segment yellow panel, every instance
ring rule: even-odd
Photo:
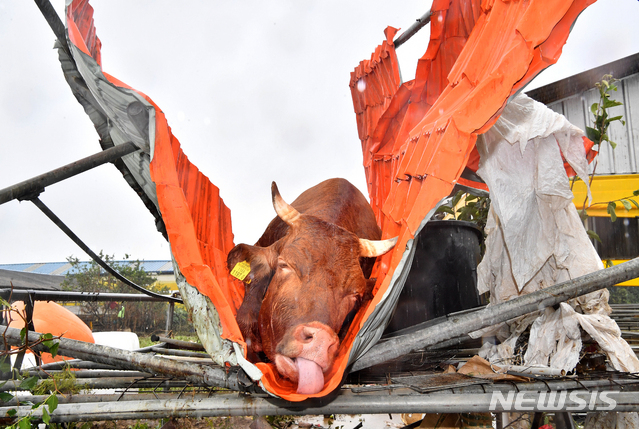
[[[635,279],[620,283],[614,286],[639,286],[639,278],[635,278]],[[617,265],[629,261],[627,260],[611,260],[611,261],[613,265]]]
[[[168,286],[170,290],[175,291],[179,290],[175,281],[159,281],[159,280],[154,283],[154,286],[162,287],[163,286]]]
[[[598,217],[605,217],[609,216],[607,212],[607,202],[629,197],[634,198],[639,204],[639,197],[633,197],[633,191],[639,190],[639,174],[633,174],[631,175],[607,175],[595,176],[591,188],[593,204],[586,211],[589,216]],[[579,211],[583,206],[586,196],[586,187],[584,182],[580,180],[574,184],[572,191],[575,196],[573,202]],[[630,211],[626,210],[621,203],[617,203],[616,213],[618,217],[635,217],[639,216],[639,210],[633,205]]]

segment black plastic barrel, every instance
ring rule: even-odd
[[[480,306],[480,299],[476,289],[477,281],[476,269],[480,258],[480,243],[483,238],[480,229],[474,224],[470,222],[451,220],[434,220],[427,223],[417,237],[415,254],[411,268],[393,316],[387,328],[386,333],[394,332],[448,314]]]

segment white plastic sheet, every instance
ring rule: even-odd
[[[518,95],[511,100],[494,127],[478,139],[477,144],[481,157],[478,173],[491,189],[491,207],[487,224],[486,254],[478,268],[478,287],[480,294],[489,291],[492,305],[604,268],[590,241],[572,202],[573,196],[563,163],[562,154],[580,177],[587,177],[588,166],[583,145],[583,131],[569,123],[566,118],[524,95]],[[615,322],[609,316],[608,291],[601,290],[561,305],[558,310],[549,308],[540,314],[519,318],[506,324],[477,332],[475,336],[491,333],[502,342],[497,347],[486,343],[480,355],[492,361],[504,360],[512,356],[517,337],[532,323],[524,364],[549,366],[570,371],[577,365],[581,346],[581,328],[597,341],[615,370],[639,372],[639,361],[623,339]]]

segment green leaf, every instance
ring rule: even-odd
[[[592,104],[590,109],[593,114],[596,115],[596,114],[598,107],[598,103],[594,103]]]
[[[606,98],[605,97],[603,104],[603,108],[606,109],[613,107],[619,106],[624,104],[618,101]]]
[[[581,209],[583,210],[579,210],[579,216],[582,222],[586,220],[589,217],[585,209]]]
[[[441,212],[448,213],[452,215],[454,215],[455,214],[453,210],[449,206],[443,205],[436,210],[436,212],[441,213]]]
[[[12,409],[8,410],[6,414],[8,415],[6,416],[12,417],[16,415],[17,415],[17,410],[15,409]]]
[[[48,406],[50,412],[54,412],[55,410],[58,406],[58,400],[57,395],[54,394],[50,396],[45,402]]]
[[[52,357],[56,357],[56,356],[58,353],[58,349],[60,344],[59,342],[55,342],[52,346],[48,347]]]
[[[609,215],[610,213],[611,221],[614,222],[615,222],[617,217],[616,214],[615,209],[616,211],[616,203],[614,202],[609,202],[607,207],[607,211]]]
[[[36,409],[42,405],[42,402],[35,402],[37,403],[33,403],[31,407],[32,409]]]
[[[18,423],[18,427],[21,429],[31,429],[31,420],[30,416],[27,416],[19,421]]]
[[[600,243],[603,243],[598,235],[598,234],[591,230],[586,230],[588,237],[597,241]]]
[[[24,343],[27,333],[27,328],[25,325],[25,327],[21,329],[20,334],[21,342]]]
[[[7,402],[13,399],[14,397],[14,396],[6,392],[0,392],[0,401],[5,402]]]
[[[11,364],[9,358],[8,360],[8,356],[4,355],[6,356],[1,357],[0,360],[0,373],[9,372],[11,369]]]
[[[38,378],[37,376],[33,376],[22,380],[22,381],[19,386],[21,388],[27,390],[31,390],[37,384]]]
[[[42,419],[44,423],[48,425],[51,419],[49,413],[46,408],[47,407],[43,407],[42,412]]]
[[[622,115],[618,115],[620,116],[617,116],[607,119],[607,123],[610,123],[614,121],[620,120],[624,117]]]
[[[462,191],[458,191],[451,201],[451,206],[456,206],[460,200],[463,194],[463,192]]]
[[[624,208],[628,211],[630,211],[632,208],[631,203],[626,199],[622,199],[621,202],[624,206]]]
[[[586,127],[586,133],[588,138],[595,143],[599,143],[600,142],[601,134],[599,131],[594,128],[590,127]]]
[[[617,145],[616,143],[608,139],[607,140],[611,146],[613,148],[611,149],[616,149]]]

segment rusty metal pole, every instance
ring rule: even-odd
[[[171,417],[198,417],[276,415],[378,414],[395,413],[424,413],[497,412],[513,410],[516,396],[518,401],[525,402],[528,411],[548,411],[546,392],[517,392],[513,390],[507,395],[497,395],[502,400],[496,400],[491,393],[461,394],[450,394],[442,393],[426,395],[405,394],[343,395],[328,400],[324,398],[295,403],[269,397],[240,396],[236,394],[218,394],[208,398],[153,399],[137,401],[115,401],[95,403],[71,404],[60,403],[51,416],[51,423],[132,419],[153,419]],[[569,396],[565,390],[560,410],[612,410],[619,412],[630,412],[639,410],[639,403],[636,392],[595,392],[579,389]],[[11,408],[18,412],[14,419],[33,413],[32,422],[41,419],[42,410],[30,406],[0,407],[3,417]]]
[[[116,366],[117,368],[156,373],[168,376],[178,377],[199,384],[236,390],[243,390],[251,384],[247,376],[243,377],[243,372],[229,371],[223,368],[178,361],[130,351],[64,338],[54,341],[59,341],[58,353],[61,355]],[[0,326],[0,331],[4,332],[4,337],[8,344],[18,346],[22,344],[19,329],[4,326]],[[33,344],[39,340],[39,334],[28,332],[28,344]],[[38,351],[44,352],[48,351],[42,343],[32,348]]]
[[[174,310],[175,303],[173,302],[169,302],[168,305],[169,303],[167,310],[167,316],[165,328],[165,335],[168,336],[172,330],[172,329]]]
[[[418,18],[414,24],[410,26],[407,30],[395,39],[393,43],[396,49],[403,44],[421,29],[430,22],[431,16],[432,14],[430,10],[422,16],[423,17]]]
[[[358,360],[354,364],[351,370],[353,372],[394,359],[414,351],[428,347],[446,340],[464,335],[482,328],[504,322],[519,316],[541,310],[568,300],[626,281],[639,277],[639,257],[627,262],[582,276],[515,299],[478,310],[454,316],[443,322],[404,336],[391,338],[374,346]]]
[[[57,39],[62,45],[65,51],[69,52],[68,44],[67,44],[65,27],[62,21],[57,13],[51,4],[49,0],[35,0],[36,5],[39,9],[54,33]]]
[[[106,163],[114,161],[139,149],[134,143],[130,142],[115,146],[98,153],[79,160],[30,179],[0,190],[0,205],[15,199],[22,200],[35,196],[44,191],[45,187],[61,181]]]

